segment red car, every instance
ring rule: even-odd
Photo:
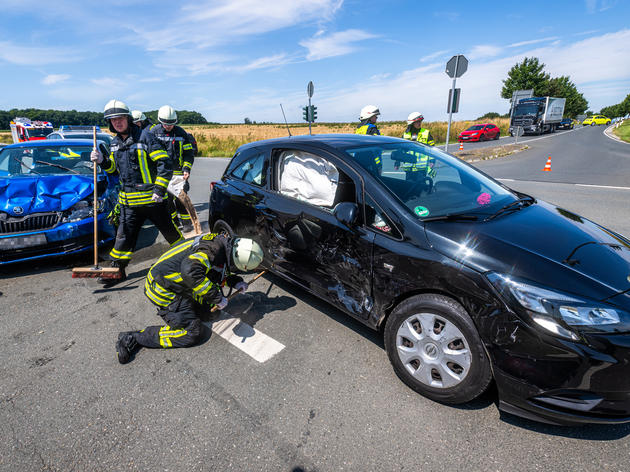
[[[496,125],[489,123],[484,124],[478,124],[471,126],[460,134],[458,137],[458,142],[469,141],[483,141],[493,139],[499,139],[500,135],[500,129]]]

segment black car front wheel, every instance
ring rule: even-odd
[[[385,326],[384,339],[387,353],[396,373],[403,382],[422,395],[439,402],[457,404],[471,401],[486,390],[492,379],[490,363],[473,322],[463,307],[455,301],[445,296],[430,294],[424,294],[409,298],[396,307],[390,315]]]

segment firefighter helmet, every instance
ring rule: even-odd
[[[177,113],[170,105],[165,105],[159,108],[158,115],[158,121],[163,124],[170,125],[175,125],[177,122]]]
[[[119,100],[113,99],[106,104],[104,108],[104,119],[108,120],[115,117],[120,116],[130,115],[130,111],[126,104]]]
[[[413,112],[409,114],[407,120],[407,124],[409,125],[417,121],[422,121],[424,118],[422,114],[418,112]]]
[[[233,262],[237,269],[244,271],[248,271],[256,268],[262,263],[264,256],[263,250],[257,242],[251,239],[245,238],[236,238],[232,245],[232,256]]]
[[[372,118],[373,116],[377,116],[381,114],[380,113],[379,109],[375,106],[371,105],[367,105],[361,109],[360,115],[360,119],[361,121]]]
[[[132,110],[131,115],[132,115],[132,119],[134,123],[140,121],[145,121],[146,119],[146,117],[144,113],[139,110]]]

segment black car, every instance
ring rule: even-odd
[[[574,124],[572,119],[570,118],[563,118],[557,126],[557,129],[572,129],[574,128]]]
[[[435,148],[397,138],[340,134],[284,138],[250,143],[239,148],[219,182],[212,183],[209,218],[211,228],[257,239],[266,252],[264,267],[325,300],[369,326],[383,332],[385,345],[396,374],[411,388],[433,400],[448,403],[465,403],[479,396],[495,380],[501,409],[521,416],[558,424],[630,422],[630,240],[578,215],[509,188],[462,161]]]

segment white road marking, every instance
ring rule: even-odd
[[[610,126],[605,129],[604,128],[603,134],[608,138],[617,142],[620,142],[626,144],[630,144],[630,143],[627,142],[612,134],[612,128],[614,128],[615,124],[611,124]]]
[[[210,322],[203,323],[224,339],[250,356],[258,362],[262,363],[270,359],[285,348],[284,345],[247,324],[243,322],[238,318],[226,318],[212,323]]]
[[[555,182],[551,183],[558,183],[566,185],[571,185],[585,187],[590,187],[606,189],[623,190],[630,190],[630,187],[618,186],[612,186],[589,184],[569,183]],[[530,181],[532,180],[525,181],[512,179],[502,178],[497,178],[496,180],[507,182],[524,182],[545,183],[549,183],[551,182],[539,181]]]

